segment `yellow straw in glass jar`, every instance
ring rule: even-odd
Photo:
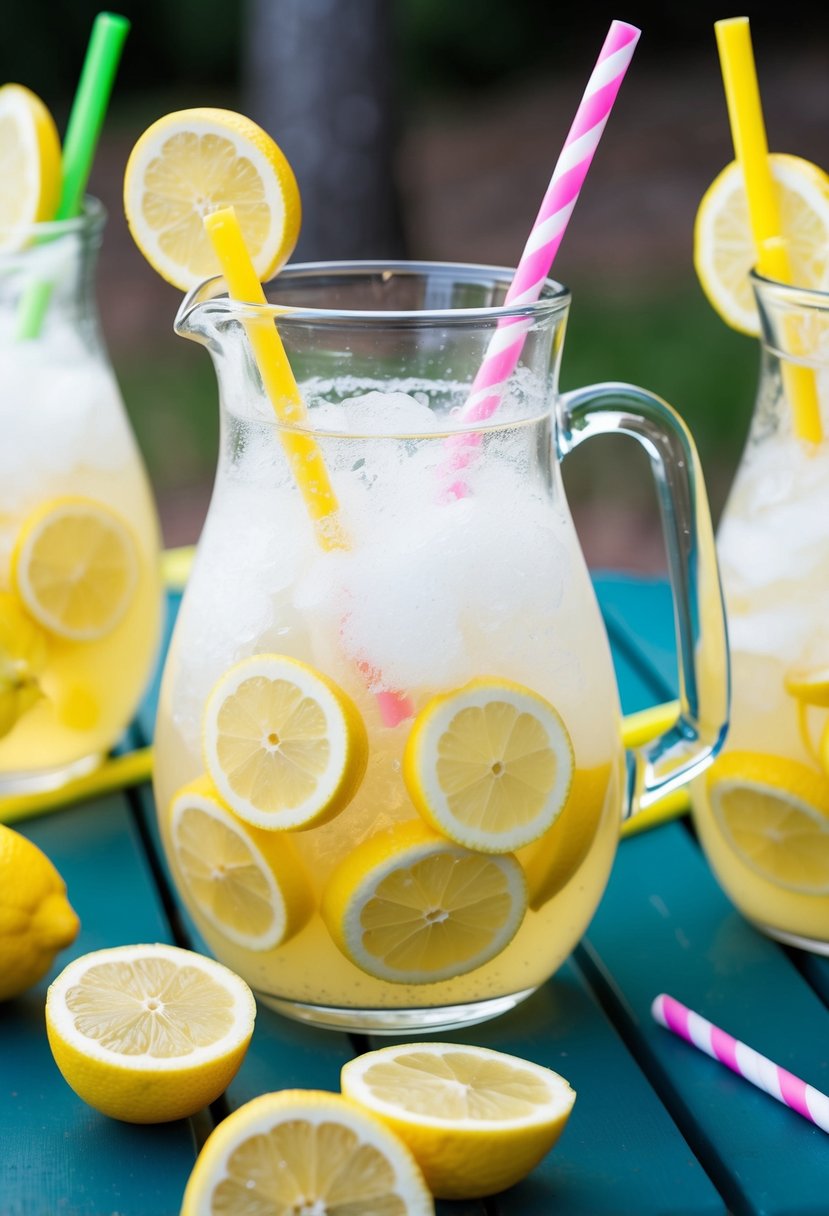
[[[325,550],[348,547],[339,519],[339,507],[319,447],[311,436],[298,431],[280,430],[280,437],[305,504],[314,525],[318,543]],[[242,322],[251,344],[264,388],[279,421],[289,426],[303,423],[306,417],[306,410],[272,315],[264,311],[258,316],[253,309]],[[206,215],[203,223],[219,262],[231,298],[244,304],[267,306],[267,300],[248,250],[234,208],[226,207]]]
[[[769,161],[767,141],[754,59],[748,17],[735,17],[715,22],[715,31],[736,158],[743,172],[751,227],[756,253],[756,265],[760,274],[781,283],[791,284],[791,267],[782,226],[778,196]],[[783,380],[787,397],[793,409],[795,434],[802,440],[818,444],[823,436],[815,378],[810,368],[786,361],[782,365]],[[798,353],[796,337],[790,335],[794,355]]]

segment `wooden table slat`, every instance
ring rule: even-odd
[[[607,891],[580,948],[551,981],[520,1008],[491,1022],[439,1037],[490,1045],[545,1063],[569,1078],[579,1094],[571,1121],[554,1152],[518,1187],[480,1203],[438,1205],[442,1216],[649,1216],[701,1216],[728,1211],[737,1216],[825,1216],[829,1144],[824,1133],[651,1022],[650,1001],[660,990],[668,991],[820,1088],[829,1090],[829,961],[785,950],[748,926],[721,893],[686,821],[669,825],[622,842]],[[175,1216],[205,1119],[144,1129],[116,1123],[86,1108],[59,1077],[46,1042],[41,1012],[47,981],[24,997],[0,1006],[0,1129],[4,1150],[0,1176],[1,1216],[93,1215]],[[74,954],[124,941],[177,939],[198,949],[206,949],[172,890],[158,841],[150,788],[29,821],[23,830],[41,845],[62,871],[84,924],[81,938],[56,962],[56,971]],[[676,670],[671,593],[662,580],[632,579],[603,571],[594,581],[607,624],[624,712],[630,712],[675,696]],[[252,1048],[224,1100],[232,1109],[266,1089],[290,1087],[338,1089],[339,1068],[361,1043],[289,1021],[260,1005]],[[137,718],[137,736],[151,737],[161,670],[160,661]],[[169,600],[165,649],[180,598]],[[164,915],[163,897],[174,904],[173,924]]]
[[[559,1142],[527,1180],[497,1197],[497,1212],[503,1216],[549,1216],[553,1211],[575,1216],[660,1216],[671,1211],[678,1190],[682,1195],[682,1216],[706,1216],[725,1213],[724,1203],[598,1003],[579,966],[572,959],[561,967],[554,978],[518,1007],[495,1020],[459,1031],[430,1035],[423,1038],[478,1044],[533,1060],[563,1075],[578,1093],[573,1112]],[[390,1040],[377,1037],[371,1046],[381,1046]]]
[[[610,1001],[613,1015],[643,1067],[654,1078],[699,1159],[704,1163],[736,1214],[762,1212],[766,1216],[826,1216],[829,1145],[825,1134],[739,1077],[665,1031],[651,1020],[650,1006],[654,996],[666,991],[822,1090],[829,1080],[829,1011],[778,945],[757,932],[736,912],[719,889],[697,845],[679,823],[623,841],[606,893],[577,954],[594,967],[594,980]],[[798,1161],[785,1186],[781,1186],[781,1162]]]
[[[81,920],[81,932],[73,945],[59,955],[48,977],[22,997],[0,1004],[0,1212],[5,1216],[96,1216],[117,1212],[119,1216],[165,1216],[178,1211],[184,1184],[195,1158],[194,1132],[187,1122],[135,1128],[98,1114],[77,1097],[59,1074],[48,1045],[43,1014],[47,984],[74,957],[91,950],[141,941],[171,941],[170,933],[124,796],[110,796],[85,806],[27,822],[20,830],[46,852],[65,879],[70,900]]]

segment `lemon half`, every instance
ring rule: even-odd
[[[236,664],[219,679],[206,702],[204,721],[204,749],[208,771],[223,801],[244,821],[271,830],[301,829],[317,825],[334,817],[353,798],[365,772],[369,752],[365,725],[352,701],[342,690],[320,672],[293,658],[276,654],[257,654]]]
[[[771,754],[735,751],[718,758],[708,771],[705,784],[714,817],[732,848],[742,860],[764,879],[803,894],[822,895],[829,893],[829,779],[804,764]]]
[[[433,1194],[438,1198],[467,1199],[491,1195],[515,1184],[533,1169],[559,1138],[574,1105],[576,1094],[564,1077],[540,1065],[493,1049],[443,1042],[425,1042],[389,1046],[366,1053],[346,1063],[341,1072],[341,1092],[377,1116],[409,1146]]]
[[[34,223],[53,219],[58,204],[61,185],[61,152],[59,136],[52,115],[41,99],[26,87],[18,84],[6,84],[0,88],[0,250],[11,250],[21,247],[32,234],[26,230]]]
[[[255,1000],[246,983],[226,967],[197,953],[164,944],[138,944],[90,952],[69,963],[47,990],[46,1021],[49,1043],[56,1062],[67,1083],[87,1104],[114,1118],[137,1123],[161,1122],[191,1116],[217,1098],[225,1089],[241,1064],[254,1028]]]
[[[368,974],[391,982],[421,984],[453,978],[481,966],[504,950],[521,925],[527,906],[526,881],[518,861],[510,855],[489,856],[475,853],[438,836],[419,820],[412,820],[368,839],[349,853],[333,873],[323,893],[321,913],[332,938],[347,958]]]
[[[711,305],[728,325],[755,338],[760,334],[759,318],[749,273],[756,266],[757,256],[750,224],[742,168],[734,160],[714,179],[699,204],[694,226],[694,264],[702,287]],[[779,199],[781,232],[786,239],[791,271],[791,282],[797,286],[825,290],[829,285],[829,176],[811,162],[786,154],[771,154],[769,160]]]
[[[434,1205],[420,1171],[407,1147],[378,1119],[341,1095],[315,1090],[285,1090],[256,1097],[223,1120],[207,1139],[187,1182],[180,1216],[225,1216],[235,1213],[352,1214],[361,1216],[434,1216]]]
[[[291,166],[274,140],[252,120],[234,111],[212,108],[195,108],[170,113],[157,120],[138,139],[128,159],[124,181],[124,206],[130,232],[144,257],[162,277],[181,290],[189,290],[203,280],[220,273],[221,268],[203,224],[203,216],[222,208],[233,206],[260,282],[269,279],[290,258],[300,233],[301,209],[299,190]]]
[[[466,847],[486,852],[511,852],[535,840],[549,829],[566,804],[574,769],[573,749],[567,728],[554,706],[529,688],[498,678],[480,678],[453,692],[434,697],[417,716],[406,743],[403,762],[403,776],[412,801],[425,820],[438,831]]]

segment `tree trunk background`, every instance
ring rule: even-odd
[[[292,261],[403,257],[406,251],[396,179],[397,113],[395,91],[394,3],[390,0],[247,0],[243,52],[243,92],[246,113],[272,135],[292,165],[298,181],[303,205],[302,232]]]

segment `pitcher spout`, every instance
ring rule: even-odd
[[[177,335],[209,346],[216,333],[217,324],[220,318],[227,315],[228,300],[220,294],[224,289],[224,282],[220,275],[200,283],[188,291],[180,305],[174,321],[174,331]]]

